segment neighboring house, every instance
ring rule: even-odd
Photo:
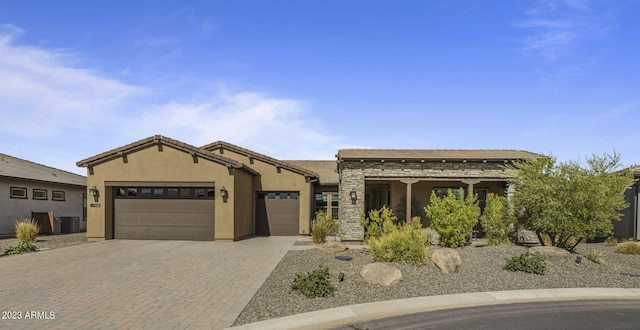
[[[623,211],[623,216],[621,220],[614,222],[614,236],[620,238],[628,238],[638,240],[640,240],[640,209],[639,205],[640,199],[640,165],[637,165],[630,168],[634,175],[636,181],[632,187],[625,192],[626,199],[630,206]]]
[[[47,213],[51,212],[58,221],[67,221],[76,228],[68,231],[81,231],[86,229],[85,203],[86,199],[86,178],[82,176],[0,153],[0,236],[15,235],[14,226],[16,220],[31,219],[33,213]]]
[[[369,209],[387,205],[394,207],[407,195],[426,203],[432,189],[441,195],[448,188],[460,188],[485,196],[489,192],[505,194],[506,182],[501,165],[512,161],[541,155],[523,151],[501,150],[339,150],[336,160],[318,161],[296,160],[283,161],[225,142],[215,142],[202,147],[196,147],[162,136],[157,135],[77,162],[77,166],[88,167],[87,186],[96,194],[89,199],[87,236],[91,240],[120,238],[137,239],[175,239],[232,241],[256,235],[308,235],[313,215],[321,210],[340,220],[343,240],[363,240],[363,230],[360,224],[360,215]]]

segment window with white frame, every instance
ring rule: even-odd
[[[48,198],[47,190],[43,189],[36,189],[34,188],[32,192],[32,197],[33,199],[42,200],[47,200]]]
[[[54,191],[56,190],[52,191],[52,200],[55,201],[65,201],[65,192],[63,191]]]
[[[27,188],[15,187],[10,187],[10,198],[27,199]]]

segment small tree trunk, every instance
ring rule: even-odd
[[[574,250],[577,246],[583,239],[582,237],[580,238],[579,238],[575,244],[569,249],[570,252],[574,252]]]
[[[541,234],[539,232],[535,232],[539,240],[541,246],[545,246],[545,243],[543,239],[542,238]]]

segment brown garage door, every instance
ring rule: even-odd
[[[166,240],[214,240],[215,208],[215,202],[213,198],[213,189],[195,188],[178,188],[156,187],[149,188],[139,187],[119,187],[115,189],[114,210],[114,238],[121,239]]]
[[[299,234],[299,192],[259,192],[257,196],[256,207],[256,235],[269,236],[294,236]]]

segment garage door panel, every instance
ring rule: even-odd
[[[114,238],[133,239],[161,239],[184,240],[214,240],[214,210],[215,204],[214,200],[181,200],[159,199],[116,199],[114,205],[115,209]]]
[[[278,192],[272,193],[264,192],[266,193],[259,193],[256,204],[256,235],[287,236],[294,236],[299,234],[299,198],[292,199],[291,195],[297,196],[297,193],[282,193]],[[268,198],[270,194],[272,198]]]

